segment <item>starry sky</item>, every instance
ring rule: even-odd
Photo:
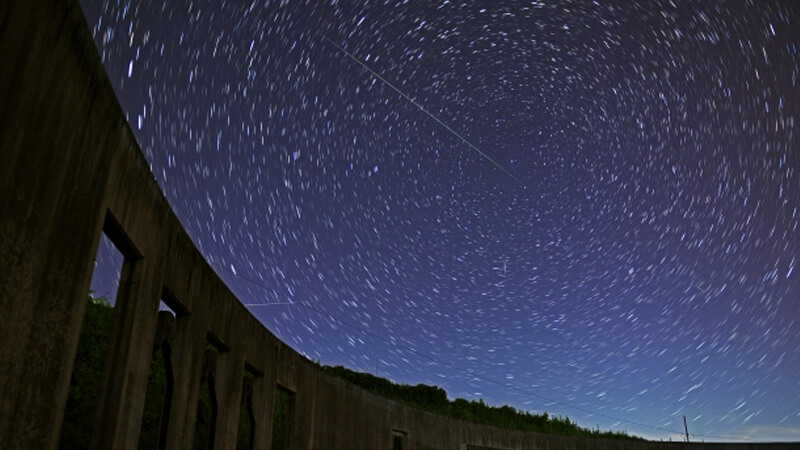
[[[156,179],[191,238],[227,285],[268,329],[309,358],[410,383],[441,385],[452,396],[570,417],[584,427],[621,430],[656,439],[680,439],[685,414],[693,440],[800,440],[800,87],[800,6],[792,1],[372,1],[80,1],[113,86]]]

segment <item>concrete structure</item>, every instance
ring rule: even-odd
[[[154,342],[168,347],[174,382],[167,400],[168,421],[163,434],[164,449],[192,449],[201,378],[212,373],[218,410],[213,425],[213,449],[234,449],[243,388],[251,403],[255,431],[250,445],[255,449],[270,448],[274,399],[278,386],[293,393],[287,428],[289,449],[409,449],[588,449],[673,448],[680,444],[642,443],[570,438],[506,430],[444,418],[384,400],[327,374],[276,338],[247,311],[209,267],[179,223],[159,189],[130,130],[105,73],[77,0],[6,0],[0,3],[0,343],[0,449],[53,449],[57,447],[98,242],[104,230],[125,256],[91,446],[100,449],[132,449],[138,446],[147,381]],[[157,312],[162,299],[178,314],[175,319]],[[738,445],[691,445],[696,448],[746,448]],[[219,350],[215,358],[205,357],[209,341]],[[749,446],[749,448],[799,448],[788,444]],[[243,384],[245,369],[254,376]]]

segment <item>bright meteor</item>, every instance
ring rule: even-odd
[[[483,157],[505,173],[520,185],[524,186],[524,183],[480,149],[437,117],[427,110],[420,104],[399,89],[352,54],[326,36],[322,37],[368,71],[374,76],[380,80],[422,111],[478,153]]]

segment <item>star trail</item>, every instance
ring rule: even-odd
[[[441,385],[449,395],[570,417],[584,427],[623,430],[649,438],[681,440],[683,414],[695,440],[800,440],[800,160],[800,9],[794,1],[533,1],[229,2],[82,0],[83,9],[112,84],[159,185],[194,242],[229,287],[267,328],[308,358],[377,374],[397,382]]]

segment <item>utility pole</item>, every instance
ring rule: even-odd
[[[686,442],[689,443],[689,436],[687,423],[685,415],[683,415],[684,429],[685,427]]]

